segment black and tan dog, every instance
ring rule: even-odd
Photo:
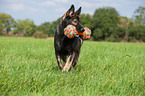
[[[70,9],[65,13],[59,21],[57,25],[57,30],[55,34],[54,41],[55,53],[58,65],[59,68],[63,70],[61,71],[68,71],[70,67],[72,67],[72,71],[73,70],[78,61],[80,50],[82,43],[82,39],[78,36],[80,35],[77,35],[73,38],[72,39],[68,38],[64,35],[64,29],[67,25],[71,25],[75,26],[78,32],[83,32],[84,30],[84,29],[80,24],[80,17],[79,17],[81,10],[81,6],[75,13],[74,10],[74,5],[72,5]],[[63,60],[64,65],[62,65],[61,60]]]

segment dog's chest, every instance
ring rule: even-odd
[[[63,48],[68,51],[74,50],[73,49],[74,43],[74,39],[71,39],[65,38],[63,42]]]

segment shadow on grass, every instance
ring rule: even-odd
[[[59,66],[53,66],[51,70],[55,71],[59,71],[61,70],[57,67]]]

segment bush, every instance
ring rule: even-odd
[[[135,27],[130,27],[129,30],[129,39],[131,42],[132,38],[133,40],[136,39],[134,40],[144,41],[145,43],[145,26],[139,26]]]
[[[99,40],[99,41],[103,40],[102,37],[103,37],[103,33],[101,29],[97,28],[96,28],[93,33],[92,35],[94,40],[96,41]]]
[[[48,36],[49,35],[42,33],[44,32],[38,31],[36,31],[33,35],[33,37],[38,38],[47,38]]]
[[[0,30],[0,35],[7,35],[7,32],[2,30],[1,32]]]

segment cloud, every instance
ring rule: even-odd
[[[88,2],[82,1],[81,4],[82,5],[86,7],[91,7],[95,4]]]
[[[119,13],[123,16],[127,16],[130,17],[130,13],[132,16],[133,11],[139,6],[144,6],[145,4],[144,0],[30,0],[0,0],[0,12],[6,12],[13,15],[15,19],[19,18],[19,19],[28,17],[33,20],[35,19],[39,24],[44,21],[46,20],[50,21],[54,21],[55,20],[59,17],[65,14],[66,11],[70,8],[71,4],[74,4],[75,6],[75,10],[77,10],[81,5],[82,9],[82,13],[93,15],[94,11],[99,8],[106,7],[112,7],[116,8]]]
[[[66,8],[59,8],[55,10],[61,13],[64,12],[62,13],[67,12],[68,9]]]
[[[8,3],[7,8],[11,9],[15,11],[23,10],[25,8],[24,4],[9,4]]]
[[[17,2],[20,0],[2,0],[8,3]]]
[[[40,9],[38,9],[34,7],[29,6],[22,4],[8,4],[6,7],[6,8],[11,9],[14,11],[25,11],[26,10],[27,11],[36,12]]]
[[[80,1],[80,5],[82,6],[83,10],[82,11],[83,13],[93,15],[95,10],[96,10],[96,8],[108,7],[112,7],[116,8],[120,7],[120,4],[116,3],[117,2],[112,2],[112,0],[104,0],[106,1],[102,0],[104,1],[100,0],[94,0],[94,2],[90,2],[86,0],[87,1]]]
[[[94,8],[98,7],[96,8],[102,7],[106,7],[110,6],[111,7],[115,7],[120,6],[120,5],[116,3],[112,3],[111,0],[105,2],[101,0],[98,0],[94,2],[81,1],[81,3],[80,4],[85,7],[89,8],[96,7]]]
[[[56,6],[56,3],[53,1],[45,1],[41,3],[40,4],[40,5],[47,6]]]
[[[32,7],[28,7],[26,8],[32,12],[36,12],[40,10],[39,9]]]
[[[93,15],[94,13],[94,11],[91,11],[87,10],[83,12],[86,14],[88,14]]]
[[[64,4],[70,2],[67,0],[47,0],[49,1],[44,1],[40,3],[40,5],[45,6],[58,6],[58,3],[60,6],[63,2]],[[60,3],[61,3],[61,4],[60,5]]]
[[[53,0],[56,2],[67,3],[70,1],[68,0]]]

